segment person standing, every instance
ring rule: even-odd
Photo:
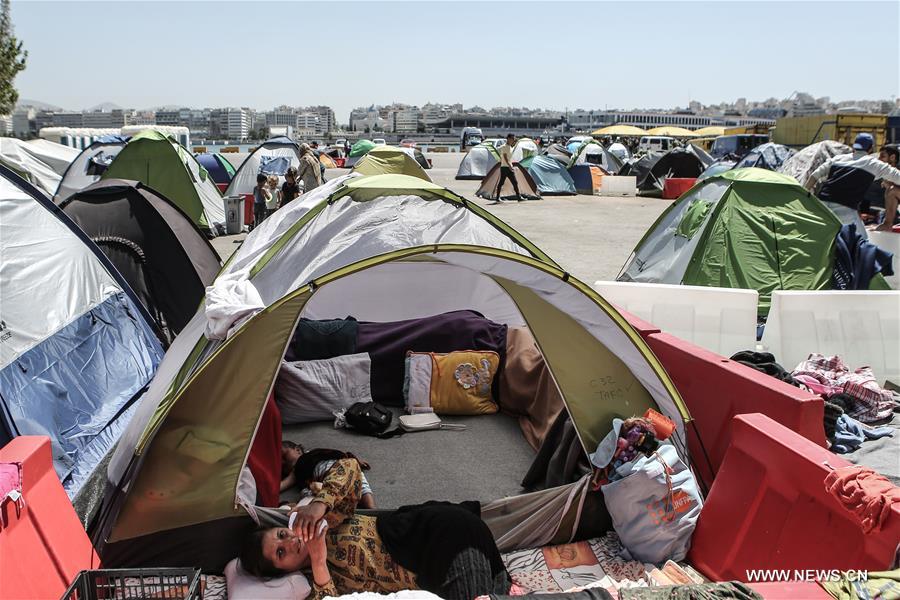
[[[900,202],[900,185],[899,185],[886,180],[881,183],[884,190],[884,205],[885,209],[884,220],[876,229],[878,231],[891,231],[896,218],[897,209]],[[900,151],[896,146],[886,145],[879,150],[879,159],[894,168],[897,168],[900,157]]]
[[[820,200],[833,211],[843,224],[856,223],[859,235],[867,237],[865,227],[859,215],[859,207],[870,184],[879,179],[886,183],[900,186],[900,171],[873,156],[874,138],[870,133],[859,133],[854,141],[852,154],[843,154],[832,157],[812,172],[806,184],[806,189],[812,193],[821,182],[817,195]]]
[[[287,170],[285,174],[285,181],[282,185],[281,192],[281,202],[280,207],[283,207],[300,195],[300,189],[297,180],[297,169],[291,165]]]
[[[512,154],[516,141],[515,134],[509,133],[506,138],[506,143],[499,148],[500,162],[500,175],[495,196],[495,202],[499,203],[501,191],[506,180],[510,180],[515,191],[515,196],[518,201],[522,200],[513,168],[512,158]]]
[[[325,177],[325,166],[321,159],[321,152],[319,149],[319,145],[317,141],[310,142],[311,149],[316,159],[319,163],[320,169],[320,180],[321,184],[324,184],[326,180]]]
[[[304,143],[300,147],[300,165],[298,169],[298,176],[303,181],[305,194],[321,185],[321,171],[320,169],[321,163],[315,156],[311,148],[308,144]]]
[[[261,173],[257,175],[257,184],[254,189],[254,219],[253,228],[259,226],[265,219],[267,215],[267,205],[271,200],[271,194],[267,187],[268,177]]]

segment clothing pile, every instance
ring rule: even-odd
[[[729,359],[792,385],[797,385],[790,373],[775,361],[775,357],[770,353],[764,352],[746,351],[737,352]]]
[[[659,441],[654,425],[647,418],[631,418],[623,421],[615,442],[615,447],[611,461],[601,467],[594,463],[598,467],[594,480],[594,489],[598,489],[601,485],[623,478],[617,469],[641,455],[649,457],[659,448]]]
[[[890,418],[898,405],[897,398],[894,393],[879,386],[871,369],[865,366],[851,371],[838,355],[828,357],[814,353],[796,367],[791,375],[794,381],[825,399],[825,431],[835,453],[847,453],[856,450],[864,441],[892,435],[892,430],[887,427],[872,428],[865,424]]]

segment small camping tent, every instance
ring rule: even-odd
[[[133,136],[102,175],[100,179],[121,179],[138,181],[159,192],[182,210],[205,235],[212,236],[224,233],[225,212],[222,196],[208,173],[189,152],[171,138],[156,130],[145,130]]]
[[[284,136],[278,136],[267,140],[258,146],[236,171],[228,187],[225,192],[225,196],[245,195],[252,194],[259,174],[272,175],[283,177],[288,168],[293,167],[298,168],[300,164],[300,152],[299,145],[294,141]]]
[[[476,192],[476,196],[487,199],[509,199],[515,197],[515,189],[509,179],[505,181],[502,189],[498,190],[501,166],[498,161],[483,179],[479,188]],[[527,199],[538,199],[540,195],[535,181],[529,174],[527,169],[520,163],[513,163],[513,173],[516,178],[516,183],[521,197]]]
[[[599,166],[605,171],[610,174],[617,174],[622,166],[622,161],[598,142],[591,140],[585,142],[578,147],[573,154],[568,166],[587,164],[591,164]]]
[[[689,460],[684,442],[687,413],[675,387],[644,341],[613,307],[588,287],[543,258],[541,252],[492,215],[439,186],[410,177],[387,175],[332,181],[278,212],[290,213],[270,224],[278,213],[252,233],[214,285],[236,289],[252,287],[262,301],[256,314],[241,321],[225,340],[210,340],[202,335],[208,320],[199,312],[166,355],[165,362],[110,463],[107,507],[93,532],[104,565],[192,564],[215,570],[235,555],[243,532],[253,525],[246,513],[273,515],[237,492],[248,456],[262,435],[257,431],[284,354],[299,318],[323,319],[353,315],[361,321],[399,321],[463,308],[479,311],[503,328],[527,329],[552,376],[553,385],[563,400],[585,455],[611,430],[612,418],[640,414],[652,406],[672,419],[677,429],[672,438],[684,460]],[[502,498],[482,512],[503,548],[547,543],[554,535],[571,536],[578,526],[589,480],[586,476],[577,482],[516,499]],[[442,455],[448,471],[461,471],[469,481],[477,462]],[[438,481],[441,473],[422,474],[416,469],[419,455],[402,456],[410,480],[422,476]],[[517,527],[528,531],[511,541],[505,533]],[[506,524],[496,523],[496,513],[506,514]],[[245,370],[247,360],[255,365],[251,374]],[[539,506],[542,518],[532,518]]]
[[[155,321],[168,344],[195,313],[203,298],[206,286],[212,283],[221,266],[218,254],[188,217],[170,201],[138,182],[110,179],[97,182],[67,199],[59,206],[100,248],[126,280]]]
[[[779,170],[783,163],[796,152],[792,149],[783,145],[770,142],[757,146],[751,150],[736,164],[735,168],[746,168],[751,167],[762,168],[774,171]]]
[[[318,158],[322,165],[327,169],[331,169],[338,168],[334,160],[330,155],[323,151],[324,152],[320,152]]]
[[[768,314],[771,292],[775,290],[818,290],[831,288],[833,249],[840,222],[831,211],[790,177],[762,169],[751,168],[730,170],[701,181],[665,210],[637,245],[617,279],[627,281],[754,289],[759,292],[759,311],[761,316]]]
[[[52,197],[59,185],[63,174],[70,164],[79,155],[79,150],[44,140],[36,140],[28,142],[8,137],[0,137],[0,163],[10,169],[18,175],[41,190],[45,195]]]
[[[405,145],[398,148],[407,154],[417,162],[423,169],[427,170],[433,168],[425,157],[423,153],[418,147]]]
[[[542,155],[530,156],[519,164],[527,168],[529,174],[537,185],[538,192],[542,195],[573,195],[577,193],[574,182],[563,164],[552,158]]]
[[[614,142],[608,147],[607,151],[620,160],[619,161],[623,163],[632,156],[626,145],[619,142]]]
[[[497,149],[491,144],[485,143],[481,143],[468,151],[461,162],[455,178],[458,180],[471,179],[482,179],[486,176],[493,166],[499,163],[500,158]]]
[[[81,190],[98,180],[128,141],[127,137],[116,135],[111,135],[99,138],[81,152],[72,162],[64,173],[53,198],[55,203],[59,204],[76,192]]]
[[[7,169],[0,166],[0,330],[0,447],[18,435],[50,436],[54,467],[70,498],[75,498],[88,481],[101,474],[97,471],[134,413],[132,404],[150,382],[163,355],[146,312],[111,262],[45,195]]]
[[[608,174],[601,167],[591,164],[572,165],[568,170],[568,172],[573,181],[576,190],[578,194],[593,195],[599,195],[603,176]]]
[[[220,153],[200,153],[195,155],[199,163],[205,168],[212,178],[221,193],[226,191],[236,172],[234,166]]]
[[[700,148],[690,144],[686,146],[674,148],[663,154],[655,153],[648,154],[632,165],[631,169],[628,174],[636,176],[638,191],[646,193],[657,193],[662,191],[665,179],[670,177],[677,178],[697,178],[713,161],[712,157]]]
[[[702,180],[719,175],[735,167],[736,161],[726,157],[724,157],[717,160],[710,165],[699,175],[698,180]]]
[[[572,154],[563,144],[551,144],[543,150],[542,154],[549,157],[553,158],[563,164],[568,166],[572,158]]]
[[[353,167],[353,171],[365,175],[375,175],[388,174],[409,175],[431,182],[430,178],[417,161],[407,151],[411,148],[401,148],[390,146],[377,146],[364,155]]]
[[[347,168],[351,168],[364,156],[371,150],[377,146],[370,140],[366,139],[362,139],[354,143],[346,160],[344,166]]]
[[[852,148],[838,141],[830,140],[825,140],[806,147],[795,153],[784,161],[777,171],[795,178],[801,185],[805,187],[810,174],[830,158],[837,155],[852,153]]]
[[[522,137],[518,140],[512,151],[511,156],[512,162],[520,162],[530,157],[538,154],[539,149],[536,143],[529,138]]]

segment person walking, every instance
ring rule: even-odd
[[[499,204],[501,191],[506,180],[510,180],[515,191],[515,196],[518,201],[522,200],[513,168],[512,157],[512,153],[517,139],[513,133],[509,133],[506,138],[506,143],[499,148],[500,162],[500,175],[495,196],[495,202]]]
[[[854,141],[852,154],[843,154],[832,157],[812,172],[806,184],[806,189],[812,193],[821,182],[817,195],[820,200],[833,211],[843,224],[856,223],[858,234],[867,238],[865,227],[859,215],[859,207],[868,187],[876,180],[895,185],[900,185],[900,170],[880,160],[871,154],[874,146],[874,137],[868,133],[859,133]]]
[[[304,194],[318,187],[322,184],[321,175],[321,163],[313,152],[309,144],[303,143],[300,147],[300,164],[298,168],[298,176],[303,181],[304,187]]]

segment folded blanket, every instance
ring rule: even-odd
[[[855,514],[865,533],[879,530],[890,512],[894,503],[900,503],[900,488],[896,487],[887,479],[869,468],[858,466],[847,466],[829,473],[824,482],[826,490],[834,496],[849,511]]]

